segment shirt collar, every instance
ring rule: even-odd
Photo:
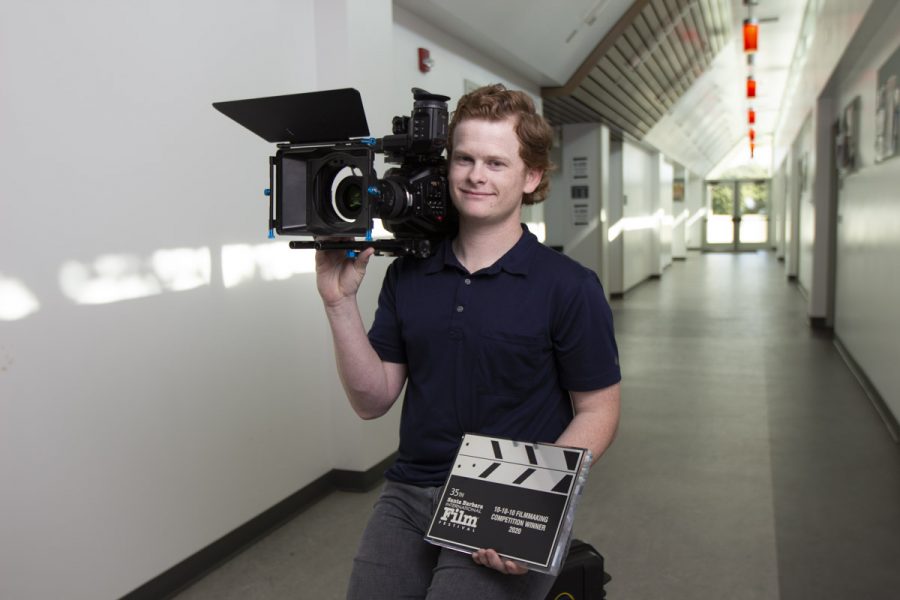
[[[502,270],[511,274],[527,276],[531,262],[531,258],[538,243],[536,236],[529,231],[526,225],[522,223],[523,234],[513,247],[492,265],[480,271],[485,274],[495,274]],[[436,273],[446,268],[451,268],[466,271],[452,251],[452,240],[446,238],[440,245],[433,256],[431,256],[425,270],[426,274]]]

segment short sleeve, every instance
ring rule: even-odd
[[[589,391],[608,387],[620,381],[621,377],[617,346],[615,340],[612,313],[604,294],[602,286],[595,273],[587,271],[584,276],[567,289],[554,305],[558,307],[554,314],[552,335],[561,386],[570,391]]]
[[[401,260],[395,260],[389,267],[384,277],[373,324],[368,333],[368,338],[374,349],[382,361],[403,364],[407,363],[405,347],[402,339],[400,324],[397,311],[397,295]]]

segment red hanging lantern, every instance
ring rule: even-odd
[[[748,123],[752,125],[753,124],[755,124],[756,120],[756,114],[755,109],[751,108],[749,109],[748,110]]]
[[[747,98],[756,98],[756,82],[753,76],[747,76]]]
[[[752,159],[754,156],[755,147],[755,143],[751,141],[750,146],[750,155]]]
[[[752,144],[755,140],[756,134],[755,135],[755,130],[752,128],[750,128],[749,131],[749,138]]]
[[[759,29],[757,20],[752,18],[743,20],[743,32],[744,52],[756,52],[758,49],[758,33]]]

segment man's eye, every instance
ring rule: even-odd
[[[501,168],[505,166],[505,165],[506,164],[501,161],[489,161],[489,166],[493,168]]]
[[[466,156],[455,156],[453,161],[462,164],[466,164],[471,162],[471,158]]]

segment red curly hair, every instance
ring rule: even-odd
[[[534,192],[523,194],[523,204],[530,205],[538,203],[545,199],[549,190],[549,173],[554,167],[550,159],[550,153],[553,137],[552,129],[542,116],[536,112],[534,104],[528,95],[520,91],[507,90],[502,84],[494,84],[479,88],[461,97],[453,114],[449,125],[448,140],[448,156],[452,156],[455,127],[461,122],[468,119],[478,119],[490,121],[501,121],[513,117],[520,148],[519,153],[527,169],[533,169],[542,171],[542,178]]]

